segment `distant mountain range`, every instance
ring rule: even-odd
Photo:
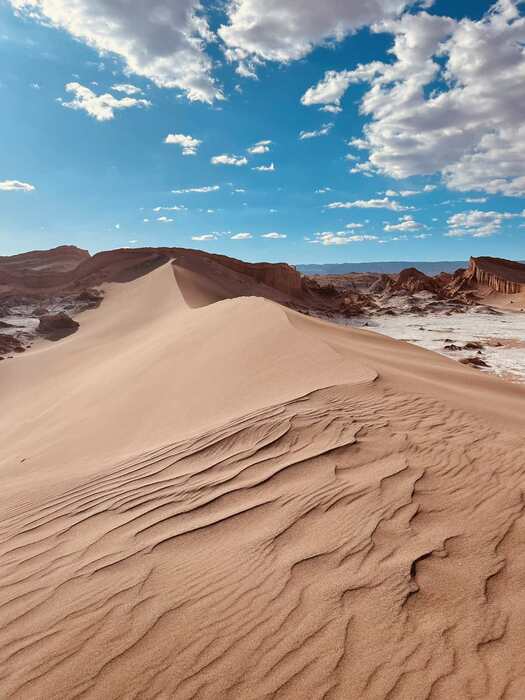
[[[442,272],[447,272],[451,273],[460,268],[468,268],[468,261],[463,260],[461,261],[442,261],[432,262],[410,261],[388,262],[352,263],[328,264],[313,264],[297,265],[296,267],[301,273],[309,275],[323,275],[346,274],[358,272],[370,272],[392,274],[398,273],[403,269],[415,267],[422,272],[430,276],[436,275]]]

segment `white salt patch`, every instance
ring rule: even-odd
[[[430,315],[406,314],[398,316],[375,317],[371,319],[351,319],[346,322],[352,325],[362,326],[366,323],[369,329],[397,339],[404,340],[457,360],[477,355],[477,350],[457,351],[446,351],[444,345],[449,344],[462,345],[470,341],[480,341],[484,346],[480,358],[486,361],[491,367],[482,370],[506,376],[516,382],[525,382],[525,314],[519,313],[504,313],[497,315],[470,311],[449,315],[434,314]],[[490,347],[487,343],[487,339],[499,340],[500,342],[521,341],[524,347]]]

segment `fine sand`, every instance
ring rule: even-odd
[[[82,698],[251,700],[256,698],[434,700],[525,697],[525,498],[525,387],[504,382],[417,347],[366,331],[339,327],[298,314],[266,299],[221,293],[221,280],[167,264],[133,282],[107,285],[102,307],[79,315],[80,331],[56,344],[41,342],[25,355],[0,363],[0,697],[33,700]]]

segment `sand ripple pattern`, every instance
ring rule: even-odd
[[[144,699],[361,698],[379,699],[525,698],[525,595],[524,445],[519,436],[497,432],[473,417],[427,398],[396,394],[378,385],[355,387],[341,385],[259,411],[190,440],[161,447],[82,482],[51,499],[28,505],[24,512],[0,523],[0,684],[2,697],[23,699],[102,698]]]

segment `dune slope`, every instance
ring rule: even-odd
[[[102,308],[84,313],[79,332],[55,345],[40,344],[20,359],[0,366],[0,477],[3,481],[0,502],[0,686],[5,697],[22,698],[452,698],[522,698],[525,694],[522,648],[525,643],[524,547],[525,425],[523,388],[487,378],[437,355],[367,332],[339,328],[297,314],[265,299],[222,295],[220,282],[168,264],[133,282],[108,285]]]

